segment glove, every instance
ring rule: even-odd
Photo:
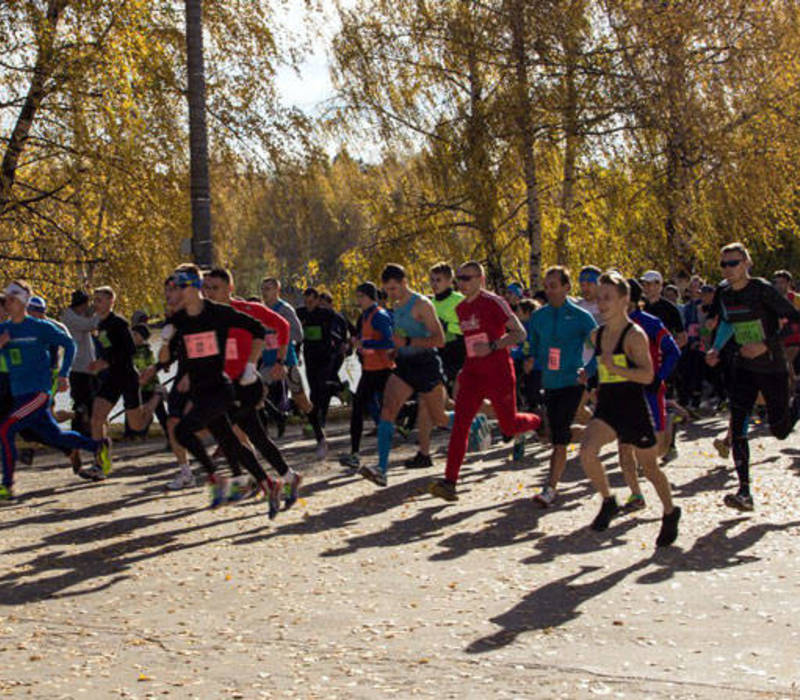
[[[166,324],[162,327],[161,334],[161,340],[168,343],[173,336],[175,332],[175,328],[173,324]]]
[[[256,368],[254,363],[247,363],[239,381],[241,386],[248,386],[254,384],[259,378]]]

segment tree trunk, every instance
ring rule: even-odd
[[[0,167],[0,213],[7,211],[13,207],[12,190],[16,181],[19,160],[23,152],[39,108],[47,93],[47,83],[51,76],[56,65],[53,59],[53,52],[59,19],[70,0],[50,0],[41,25],[37,28],[38,49],[30,85],[11,134]]]
[[[528,68],[527,37],[524,0],[512,0],[506,4],[512,38],[512,59],[515,70],[515,118],[518,134],[518,147],[525,177],[527,214],[525,235],[530,247],[528,277],[528,283],[531,290],[539,289],[541,282],[542,250],[542,228],[538,186],[534,131],[531,117],[533,109],[530,93],[529,75]]]
[[[208,146],[206,116],[206,91],[204,69],[202,25],[202,0],[185,0],[186,14],[186,33],[188,68],[188,93],[190,136],[192,235],[192,250],[195,263],[202,267],[212,267],[214,256],[211,228],[211,207],[208,160]]]

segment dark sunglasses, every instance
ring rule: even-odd
[[[743,260],[729,260],[725,261],[725,260],[720,261],[720,268],[733,268],[737,266],[743,262]]]
[[[478,276],[474,275],[465,275],[461,274],[463,275],[457,275],[456,278],[459,281],[466,282]]]

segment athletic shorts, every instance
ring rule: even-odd
[[[551,444],[556,445],[568,445],[571,441],[571,426],[574,422],[575,416],[583,396],[585,388],[581,385],[545,390],[545,403],[551,438]]]
[[[393,372],[415,391],[419,393],[427,393],[433,390],[437,385],[446,383],[441,359],[437,351],[433,349],[427,350],[406,355],[398,355],[396,359],[396,367]]]
[[[652,393],[648,391],[645,394],[652,418],[655,432],[658,433],[666,431],[666,401],[665,392],[661,391],[657,393]]]
[[[653,423],[648,405],[642,392],[641,398],[637,397],[634,401],[619,402],[599,401],[593,417],[606,422],[617,434],[619,442],[623,444],[629,444],[636,448],[646,449],[656,445],[656,440]]]
[[[177,390],[178,379],[176,379],[172,386],[167,398],[167,413],[169,417],[178,418],[182,418],[185,412],[190,399],[188,392],[181,392]]]
[[[113,405],[122,397],[125,410],[130,410],[138,408],[142,405],[141,395],[138,374],[134,372],[130,374],[120,374],[122,375],[109,374],[101,379],[101,384],[95,397],[104,399]]]
[[[8,373],[0,373],[0,421],[11,411],[13,404],[13,399],[10,386],[10,381]]]

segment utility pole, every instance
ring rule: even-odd
[[[191,252],[194,262],[202,268],[212,267],[214,254],[211,227],[211,204],[208,162],[208,143],[206,119],[206,91],[204,69],[202,24],[202,0],[185,0],[186,16],[186,35],[188,66],[188,101],[189,111],[191,172],[190,177],[192,225]]]

